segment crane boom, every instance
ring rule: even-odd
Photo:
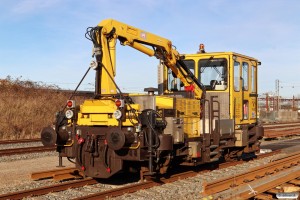
[[[197,99],[202,98],[203,91],[201,85],[193,74],[185,65],[181,59],[179,52],[174,48],[171,41],[167,39],[123,23],[110,19],[104,20],[95,27],[89,28],[86,35],[94,43],[94,52],[98,64],[96,76],[96,92],[98,95],[109,94],[117,94],[116,87],[113,80],[115,76],[116,66],[116,43],[118,39],[122,45],[129,46],[149,56],[154,56],[162,61],[167,67],[171,69],[174,75],[181,80],[182,83],[192,89]]]

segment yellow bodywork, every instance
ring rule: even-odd
[[[200,101],[196,99],[184,98],[169,97],[163,96],[157,96],[156,99],[156,104],[159,109],[176,109],[177,111],[177,117],[179,117],[183,119],[184,129],[184,133],[185,133],[190,137],[199,137],[201,132],[200,127],[201,129],[200,122],[201,122],[200,117]]]
[[[119,125],[119,121],[113,117],[113,113],[117,110],[117,106],[115,104],[115,100],[113,99],[105,99],[103,100],[86,100],[80,107],[80,111],[78,114],[78,118],[77,123],[78,125],[95,126],[117,126]],[[131,117],[130,113],[126,113],[127,117],[126,116],[126,121],[121,123],[124,126],[133,126],[132,122],[136,123],[137,123],[137,120],[133,119],[131,123],[129,119]],[[131,108],[128,108],[129,111],[132,107],[132,109],[139,110],[139,105],[137,104],[131,104]]]
[[[182,118],[185,125],[184,128],[184,132],[190,137],[199,137],[200,135],[200,101],[196,99],[183,98],[179,98],[164,96],[155,96],[156,105],[158,109],[174,109],[175,104],[178,112],[178,117]],[[113,113],[117,110],[114,99],[104,99],[102,100],[86,100],[80,107],[80,111],[78,114],[78,118],[77,125],[96,126],[119,126],[119,121],[113,117]],[[129,116],[130,112],[126,112],[126,121],[122,122],[122,126],[133,126],[133,122],[138,124],[138,121],[131,116]],[[127,110],[133,109],[136,110],[136,115],[142,111],[139,104],[131,104],[131,108],[127,106]],[[127,118],[131,117],[132,117],[132,121]]]
[[[174,105],[174,99],[173,97],[163,96],[156,96],[156,105],[160,108],[169,109],[173,109]]]
[[[85,100],[83,104],[80,107],[80,111],[78,114],[78,118],[77,125],[98,126],[119,126],[119,121],[113,117],[113,113],[118,109],[115,103],[115,99],[111,98],[112,99],[89,100]],[[156,101],[156,105],[160,108],[169,109],[173,108],[173,103],[174,99],[171,97],[159,96],[155,96]],[[126,112],[127,120],[124,122],[122,122],[122,126],[133,126],[132,122],[137,123],[139,122],[135,119],[131,122],[128,119],[129,115],[133,115],[132,113]],[[127,104],[126,110],[134,109],[137,114],[141,112],[139,104],[131,104],[130,107]],[[141,96],[146,94],[140,94]],[[137,96],[136,94],[133,96]]]
[[[194,75],[198,78],[199,70],[198,64],[199,60],[203,59],[207,59],[214,58],[214,59],[221,58],[226,59],[228,64],[228,80],[229,86],[225,90],[215,91],[207,91],[205,92],[213,94],[217,92],[220,93],[229,93],[229,111],[230,119],[234,119],[236,125],[256,123],[257,119],[257,79],[258,75],[257,74],[259,62],[257,59],[247,56],[233,52],[215,52],[211,53],[207,53],[189,54],[184,55],[186,60],[194,60],[196,64]],[[243,90],[243,83],[240,76],[241,76],[243,68],[242,63],[246,63],[249,65],[248,76],[248,88]],[[239,79],[239,83],[238,83],[240,90],[236,91],[234,84],[234,79],[235,77]],[[233,64],[236,62],[240,63],[239,68],[239,75],[236,75],[236,72],[234,70],[235,65]],[[248,106],[247,110],[244,108],[243,101],[248,101],[247,107]],[[244,119],[243,114],[246,110],[248,115]]]
[[[196,64],[200,59],[219,58],[225,58],[228,64],[228,75],[229,87],[221,91],[217,91],[220,93],[226,93],[230,94],[229,107],[229,118],[235,120],[235,124],[255,123],[257,115],[257,103],[256,99],[257,91],[257,72],[258,60],[253,58],[232,52],[203,53],[180,55],[172,46],[172,42],[167,39],[123,23],[110,19],[102,21],[99,25],[101,31],[97,32],[97,40],[102,49],[102,61],[97,61],[102,67],[100,79],[102,85],[99,89],[100,99],[90,100],[86,100],[80,107],[77,124],[89,126],[133,126],[138,123],[137,119],[133,117],[142,112],[141,105],[137,104],[126,105],[126,120],[121,122],[114,118],[113,114],[118,109],[115,104],[115,96],[117,92],[116,86],[114,82],[114,78],[116,74],[116,43],[119,39],[121,44],[131,47],[149,56],[155,56],[164,62],[163,77],[162,81],[163,87],[163,94],[159,96],[155,96],[155,109],[176,109],[176,117],[184,119],[184,132],[190,137],[199,137],[201,133],[201,122],[200,117],[201,113],[200,100],[203,96],[203,92],[198,79],[199,69],[197,63],[193,72],[194,77],[189,74],[190,72],[181,65],[182,59],[182,55],[187,60],[194,60]],[[246,62],[252,67],[249,73],[253,73],[255,78],[255,84],[248,84],[250,88],[246,91],[235,91],[233,86],[234,84],[234,63],[238,61],[242,63]],[[167,88],[166,84],[168,84],[167,70],[171,70],[173,73],[185,87],[193,87],[191,98],[172,96],[172,91]],[[244,120],[244,111],[243,104],[246,100],[247,106],[248,118]],[[240,68],[241,74],[243,69]]]
[[[188,136],[189,137],[199,137],[201,132],[200,127],[201,129],[200,122],[201,122],[200,117],[200,101],[195,99],[179,98],[177,98],[176,101],[176,108],[179,112],[179,117],[182,117],[184,121],[184,134],[185,132]]]

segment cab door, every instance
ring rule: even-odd
[[[257,73],[258,63],[255,61],[251,61],[250,64],[250,74],[249,72],[250,77],[249,84],[250,82],[249,100],[249,119],[250,123],[254,123],[257,122],[258,112],[258,105],[257,97],[258,99],[257,82]]]
[[[254,115],[252,113],[253,107],[257,107],[252,104],[256,104],[256,99],[251,97],[253,95],[250,95],[252,91],[250,83],[251,83],[251,63],[249,59],[241,57],[235,57],[237,58],[233,60],[233,89],[232,93],[233,101],[233,116],[235,120],[236,125],[249,123],[252,119]]]

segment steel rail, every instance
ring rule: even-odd
[[[250,182],[258,178],[264,177],[266,175],[275,173],[286,168],[292,167],[298,165],[300,162],[300,154],[299,152],[297,153],[289,156],[285,158],[281,159],[275,161],[262,166],[258,167],[255,168],[250,171],[240,174],[237,175],[233,177],[230,177],[204,184],[204,189],[203,194],[205,195],[209,195],[217,193],[228,189],[234,187]]]
[[[74,167],[71,167],[67,168],[60,168],[52,170],[43,171],[35,172],[31,174],[31,179],[34,180],[44,179],[49,178],[53,178],[57,175],[60,174],[58,175],[67,174],[74,173],[77,169]]]
[[[205,169],[203,170],[198,171],[200,172],[194,171],[188,171],[170,176],[168,179],[164,178],[160,179],[159,181],[149,180],[146,182],[136,184],[114,189],[101,192],[78,198],[75,199],[77,200],[90,200],[105,199],[113,197],[120,196],[126,193],[132,193],[142,189],[147,189],[155,186],[159,186],[164,184],[173,182],[195,176],[212,170],[209,170]],[[233,165],[239,164],[245,162],[243,161],[233,161],[235,162],[231,162],[221,163],[218,168],[218,169],[222,169]],[[264,154],[259,155],[257,158],[261,158],[273,155],[280,152],[281,151],[275,151],[277,152],[272,152]]]
[[[266,131],[265,130],[264,137],[267,138],[274,138],[279,137],[290,136],[300,134],[300,127],[296,128],[291,128],[282,130],[274,129]]]
[[[0,140],[0,144],[10,144],[25,143],[40,142],[41,140],[40,138],[37,138],[33,139],[27,139],[11,140]]]
[[[263,124],[261,125],[266,129],[277,127],[281,127],[292,126],[296,126],[300,125],[300,121],[295,122],[281,123]]]
[[[57,192],[69,189],[71,188],[75,188],[82,187],[86,185],[90,185],[98,183],[97,181],[91,178],[87,178],[87,179],[80,180],[69,182],[57,184],[49,186],[42,187],[29,190],[19,191],[17,192],[0,195],[0,200],[13,199],[21,199],[29,196],[33,196],[42,195],[52,192]]]
[[[101,195],[105,197],[109,196],[109,197],[121,195],[125,193],[134,192],[140,189],[144,188],[144,189],[163,184],[173,182],[177,180],[183,179],[194,176],[200,173],[204,173],[213,170],[209,169],[209,170],[205,169],[205,166],[201,166],[198,172],[196,171],[187,171],[179,174],[175,174],[168,178],[162,178],[159,182],[151,181],[151,180],[146,182],[135,184],[120,188],[111,190],[105,191],[101,194],[102,193],[97,193],[79,198],[76,199],[100,199]],[[0,200],[5,199],[21,199],[29,196],[33,196],[44,195],[51,192],[57,192],[73,188],[84,187],[82,186],[97,184],[97,180],[90,178],[86,178],[86,179],[69,182],[38,188],[11,193],[0,195]],[[238,164],[243,162],[241,161],[234,161],[236,162],[225,163],[219,164],[219,169],[228,167],[229,166]],[[274,152],[268,153],[257,156],[259,158],[266,157],[274,154],[280,152],[278,151]],[[52,171],[61,171],[59,170],[50,170],[48,176],[54,172]],[[48,171],[43,171],[41,173],[45,173]],[[39,175],[35,176],[38,177]]]
[[[298,122],[295,122],[291,123],[274,124],[270,125],[263,125],[265,131],[264,134],[264,138],[272,138],[290,136],[300,134],[300,123]]]
[[[108,199],[114,197],[120,196],[126,193],[131,193],[135,192],[139,190],[146,189],[156,186],[159,186],[168,183],[174,182],[178,180],[184,179],[200,174],[194,171],[189,171],[178,174],[176,174],[168,178],[162,178],[157,181],[152,180],[148,180],[145,182],[143,182],[126,186],[120,188],[116,188],[114,189],[101,192],[73,199],[76,200],[91,200]],[[207,172],[211,170],[205,170],[200,172],[201,173]]]
[[[20,154],[33,153],[40,152],[53,151],[57,148],[56,147],[52,147],[38,146],[39,147],[34,147],[20,148],[10,149],[6,149],[0,150],[0,157],[3,156],[13,155]]]
[[[280,185],[290,181],[299,177],[300,177],[300,167],[295,167],[297,168],[293,168],[280,172],[273,176],[268,176],[264,178],[251,182],[251,186],[250,186],[253,192],[250,192],[249,189],[250,189],[248,185],[246,185],[243,187],[239,187],[235,193],[234,193],[236,198],[237,197],[240,199],[248,199],[254,197],[258,197],[258,195],[269,190],[274,188]],[[228,200],[233,198],[229,197],[231,198],[227,198]]]
[[[279,131],[295,130],[298,130],[299,132],[300,126],[290,126],[288,127],[282,127],[278,128],[280,127],[277,128],[265,129],[266,132]]]

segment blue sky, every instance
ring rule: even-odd
[[[279,79],[281,87],[280,94],[285,96],[300,95],[300,82],[299,78],[300,66],[300,1],[296,0],[209,0],[188,1],[184,0],[130,0],[126,1],[118,0],[11,0],[0,0],[0,78],[12,77],[58,85],[63,88],[74,89],[87,69],[91,60],[92,43],[84,37],[87,26],[95,26],[103,19],[112,18],[117,20],[170,39],[180,53],[195,53],[200,43],[205,43],[207,51],[233,51],[248,55],[259,59],[262,63],[259,73],[259,93],[275,92],[275,80]],[[117,53],[117,82],[124,91],[143,91],[144,87],[157,86],[157,68],[158,60],[153,57],[149,57],[128,47],[118,46]],[[91,89],[94,82],[94,74],[92,70],[84,83],[82,89]]]

